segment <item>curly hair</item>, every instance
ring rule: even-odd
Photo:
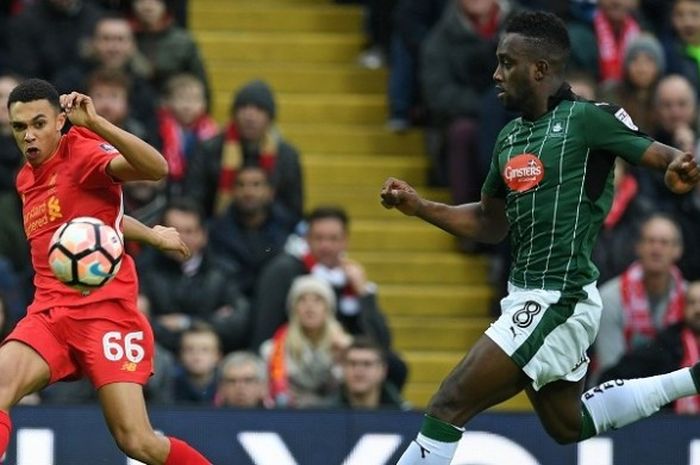
[[[552,13],[541,11],[524,11],[513,15],[509,20],[505,29],[505,33],[515,33],[523,36],[533,43],[533,49],[546,56],[551,60],[565,64],[568,59],[571,47],[570,40],[566,26],[560,18]]]
[[[26,103],[46,99],[57,111],[61,111],[58,92],[52,84],[44,80],[32,78],[20,82],[11,92],[8,98],[7,108],[10,108],[11,104],[18,102]]]

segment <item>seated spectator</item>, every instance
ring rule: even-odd
[[[592,71],[600,83],[605,83],[619,81],[623,78],[623,71],[624,53],[630,42],[641,33],[641,28],[636,16],[637,12],[635,3],[629,0],[599,0],[592,19],[592,24],[585,21],[578,21],[569,23],[568,28],[572,46],[571,53],[571,65],[572,69]]]
[[[214,256],[207,247],[208,235],[203,223],[201,211],[196,204],[186,199],[176,199],[165,209],[162,224],[177,229],[191,252],[191,258],[185,259],[176,254],[164,254],[150,249],[139,261],[139,271],[143,303],[149,305],[156,340],[169,350],[177,352],[181,334],[197,322],[207,322],[219,335],[225,352],[246,347],[249,335],[249,307],[247,301],[238,290],[234,280],[232,267]]]
[[[355,338],[345,352],[342,363],[343,371],[343,382],[335,406],[356,409],[370,409],[391,408],[407,410],[409,406],[401,397],[399,392],[387,379],[387,365],[384,351],[381,347],[369,339],[361,338]]]
[[[96,69],[86,78],[86,92],[92,99],[98,114],[117,126],[153,145],[158,142],[154,134],[149,134],[145,126],[131,116],[129,105],[131,84],[128,76],[120,70]]]
[[[617,364],[604,371],[600,378],[602,382],[618,379],[628,379],[645,377],[657,375],[684,367],[692,366],[700,360],[700,281],[695,281],[688,284],[683,320],[659,332],[654,340],[643,346],[639,347],[624,355]],[[680,399],[670,405],[677,414],[700,414],[700,396],[692,396]]]
[[[294,219],[288,211],[273,202],[274,193],[266,172],[258,166],[245,166],[240,169],[236,178],[232,201],[226,211],[212,222],[210,230],[211,246],[217,256],[237,264],[237,282],[243,293],[252,298],[258,278],[264,266],[279,253],[284,250],[284,246],[295,225]]]
[[[203,323],[199,323],[184,331],[181,335],[179,358],[180,365],[174,379],[174,397],[176,403],[193,403],[205,405],[213,404],[218,380],[217,367],[221,357],[221,345],[217,332],[209,326]]]
[[[499,35],[514,7],[512,1],[485,0],[477,2],[470,0],[457,0],[447,4],[443,17],[431,31],[423,44],[420,59],[420,83],[428,113],[430,132],[437,133],[438,142],[431,144],[429,150],[432,163],[440,165],[445,154],[447,169],[437,166],[431,167],[439,179],[441,172],[446,172],[453,202],[458,204],[479,200],[482,183],[488,171],[491,155],[478,146],[481,120],[482,98],[494,89],[493,74],[496,64],[496,51]],[[498,124],[487,119],[487,124]]]
[[[238,351],[228,354],[219,364],[219,377],[217,391],[215,398],[215,406],[220,407],[247,408],[268,408],[272,407],[268,394],[268,387],[267,366],[262,358],[251,352]]]
[[[5,297],[3,293],[0,293],[0,342],[2,342],[12,329],[14,325],[12,319],[8,305]]]
[[[272,91],[268,84],[262,81],[256,80],[248,83],[236,92],[232,104],[229,123],[220,134],[202,145],[189,167],[186,183],[186,192],[203,206],[207,215],[218,214],[224,212],[232,200],[237,172],[244,165],[256,165],[261,167],[267,172],[275,192],[275,200],[290,211],[297,219],[301,217],[303,204],[302,199],[303,186],[300,159],[297,149],[285,141],[273,126],[276,114],[276,106]]]
[[[192,157],[198,144],[215,136],[218,132],[218,125],[207,112],[207,103],[204,84],[199,78],[191,74],[178,74],[170,78],[165,85],[163,105],[158,113],[160,140],[163,142],[161,151],[168,163],[169,168],[168,181],[170,195],[178,195],[182,193],[182,188],[189,161]]]
[[[0,77],[0,193],[9,192],[15,192],[14,179],[17,172],[24,161],[22,154],[16,147],[9,122],[9,114],[7,106],[8,97],[11,91],[19,82],[19,78],[8,74],[2,74]]]
[[[700,220],[700,185],[696,185],[695,189],[686,195],[678,197],[674,203],[671,212],[681,228],[684,239],[685,238],[683,255],[678,264],[685,278],[693,281],[700,280],[700,239]]]
[[[157,130],[156,110],[157,94],[147,79],[151,72],[151,65],[137,49],[133,33],[126,17],[115,14],[108,14],[101,17],[96,23],[85,52],[80,61],[72,66],[64,66],[57,72],[54,83],[59,92],[67,92],[78,90],[85,92],[88,84],[87,79],[95,70],[100,69],[123,73],[128,76],[129,86],[128,98],[129,117],[139,122],[153,141]]]
[[[31,296],[33,271],[30,258],[27,241],[24,233],[20,198],[15,191],[0,193],[0,255],[0,292],[4,292],[13,322],[25,315],[28,296]]]
[[[7,37],[9,54],[8,63],[13,71],[23,76],[53,81],[58,71],[65,67],[74,66],[80,61],[81,51],[85,50],[91,33],[101,13],[101,9],[88,0],[39,0],[10,20]]]
[[[264,269],[257,284],[252,346],[256,347],[271,336],[287,319],[284,304],[293,280],[298,276],[310,274],[329,283],[335,291],[338,303],[337,318],[348,333],[354,336],[365,335],[378,343],[388,352],[389,378],[399,388],[403,387],[407,372],[405,364],[391,348],[391,335],[384,316],[378,305],[377,286],[369,281],[361,264],[347,257],[349,224],[347,216],[343,210],[335,207],[321,207],[312,211],[308,217],[308,229],[306,235],[307,249],[279,254]]]
[[[631,40],[624,52],[623,75],[621,80],[611,82],[602,89],[602,100],[616,104],[624,108],[638,127],[647,134],[652,134],[655,127],[653,105],[656,86],[665,69],[665,61],[661,45],[656,38],[648,34],[642,34]]]
[[[567,81],[571,87],[571,90],[578,96],[586,100],[597,100],[597,96],[599,93],[599,88],[594,78],[590,73],[578,71],[575,71],[567,74]]]
[[[696,89],[700,88],[700,0],[675,0],[672,7],[671,20],[673,34],[665,43],[665,49],[668,62],[669,73],[680,74],[690,81],[692,87]]]
[[[145,225],[152,227],[162,219],[164,211],[167,205],[166,180],[162,179],[157,181],[150,181],[142,180],[125,182],[123,185],[123,192],[125,213],[135,218]]]
[[[164,0],[133,0],[131,4],[133,19],[133,27],[138,48],[151,64],[151,73],[148,79],[158,91],[162,93],[167,80],[176,74],[189,73],[197,76],[204,84],[208,101],[209,97],[209,85],[203,60],[198,47],[189,31],[176,25],[173,19],[170,2]]]
[[[651,134],[657,141],[674,147],[685,152],[694,153],[698,138],[697,94],[687,79],[678,75],[671,75],[663,78],[658,84],[654,101],[655,120],[657,124],[655,131]],[[653,172],[649,170],[639,172],[640,194],[651,198],[661,210],[668,211],[677,200],[677,196],[673,194],[666,188],[662,173]]]
[[[294,280],[288,295],[286,307],[289,313],[289,322],[278,329],[272,338],[263,344],[261,351],[268,364],[270,394],[275,406],[300,408],[329,406],[338,391],[340,376],[338,362],[341,354],[349,345],[352,340],[335,318],[336,307],[335,294],[327,282],[312,276],[301,276]]]
[[[686,283],[675,263],[681,258],[683,247],[681,233],[676,223],[667,216],[656,214],[647,219],[642,225],[636,251],[638,260],[631,264],[624,273],[604,284],[600,290],[603,309],[598,336],[594,344],[598,374],[616,364],[626,352],[647,343],[653,339],[659,331],[681,320],[683,312]]]

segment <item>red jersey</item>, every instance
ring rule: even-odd
[[[58,149],[37,168],[25,163],[18,174],[16,183],[18,192],[22,200],[24,229],[29,242],[33,267],[35,271],[34,283],[36,288],[33,302],[28,309],[28,313],[44,311],[49,308],[79,306],[112,299],[125,299],[136,302],[138,283],[133,259],[124,254],[121,267],[114,279],[102,287],[86,293],[76,290],[60,282],[53,274],[48,263],[48,254],[50,241],[55,230],[64,223],[76,217],[87,216],[98,218],[118,231],[122,231],[123,210],[122,187],[107,172],[108,163],[119,154],[116,149],[92,132],[84,128],[73,127],[62,137]]]

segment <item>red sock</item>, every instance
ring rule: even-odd
[[[211,462],[186,443],[178,439],[172,437],[168,437],[170,444],[170,451],[168,456],[164,465],[212,465]]]
[[[11,420],[7,412],[0,410],[0,460],[5,453],[7,449],[9,442],[12,429],[12,425]]]

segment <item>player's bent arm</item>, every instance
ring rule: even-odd
[[[482,194],[481,202],[477,202],[453,206],[427,200],[423,200],[420,206],[416,212],[416,216],[456,236],[465,237],[484,243],[498,243],[506,237],[509,227],[505,213],[505,200]]]
[[[657,142],[653,142],[644,153],[641,160],[641,164],[646,167],[661,171],[665,171],[665,182],[668,188],[673,192],[680,194],[688,192],[693,189],[700,179],[700,172],[696,161],[691,153],[685,153],[670,146]]]
[[[121,155],[114,158],[108,166],[108,173],[113,177],[122,181],[145,180],[158,180],[168,175],[168,166],[166,160],[154,147],[137,137],[111,123],[102,117],[97,117],[89,128],[116,148]]]

